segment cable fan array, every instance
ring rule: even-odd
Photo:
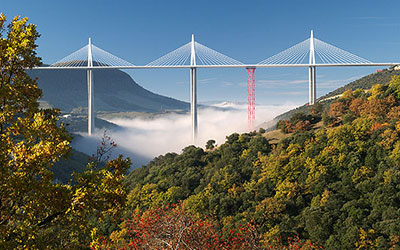
[[[93,66],[108,67],[119,67],[134,66],[134,65],[116,56],[112,55],[112,54],[101,49],[94,45],[90,45],[92,46],[92,56]],[[51,65],[51,67],[88,67],[88,55],[89,45],[87,45],[67,56],[62,59]]]
[[[322,41],[318,39],[314,38],[314,49],[316,57],[315,56],[316,63],[327,64],[365,64],[372,63],[368,60],[363,58],[341,49]],[[260,62],[256,65],[282,65],[305,64],[309,64],[308,57],[310,53],[310,44],[311,40],[310,38],[293,46],[283,51]]]
[[[197,65],[242,65],[244,64],[230,57],[218,52],[203,45],[197,42],[194,42],[195,52],[196,57]],[[153,61],[146,65],[150,67],[161,67],[190,65],[191,49],[192,42],[190,42],[169,53]]]
[[[304,65],[309,64],[310,46],[311,40],[313,40],[315,60],[315,64],[331,64],[338,65],[361,64],[368,64],[373,63],[368,60],[341,49],[315,38],[309,38],[281,52],[262,61],[255,65],[265,66],[274,65]],[[143,68],[162,67],[169,67],[190,66],[191,54],[195,55],[196,61],[196,65],[217,66],[236,66],[245,65],[241,62],[201,44],[195,41],[192,41],[143,66],[139,66]],[[88,67],[89,51],[89,46],[91,46],[93,67],[137,67],[133,64],[128,62],[101,49],[94,45],[87,45],[67,56],[53,64],[50,67],[68,68],[73,67]],[[192,44],[194,48],[192,52]]]

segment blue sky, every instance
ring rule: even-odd
[[[87,40],[90,36],[95,45],[136,65],[143,65],[188,42],[193,32],[198,42],[245,63],[256,63],[308,38],[311,28],[317,38],[375,62],[400,62],[400,2],[383,0],[379,1],[341,1],[310,0],[304,1],[227,1],[223,0],[205,1],[153,1],[149,0],[143,1],[52,1],[2,0],[0,9],[9,19],[18,14],[29,17],[30,21],[36,24],[41,35],[38,52],[44,63],[52,63],[87,44]],[[260,69],[256,69],[256,102],[261,104],[306,103],[308,98],[308,69]],[[200,102],[211,101],[233,101],[246,102],[246,74],[244,69],[198,69],[198,97]],[[183,100],[189,101],[189,71],[181,69],[171,70],[128,70],[137,83],[154,92]],[[364,75],[374,72],[379,68],[317,68],[317,89],[318,97]]]

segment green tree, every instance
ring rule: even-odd
[[[206,145],[206,149],[209,150],[213,149],[215,146],[216,141],[212,139],[211,139],[207,141]]]

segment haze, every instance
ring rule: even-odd
[[[192,144],[191,137],[191,122],[190,115],[186,114],[172,114],[149,120],[141,119],[113,119],[108,121],[118,125],[123,128],[118,130],[112,130],[107,132],[118,145],[117,153],[127,154],[132,157],[133,163],[136,168],[139,165],[146,164],[150,159],[168,152],[174,152],[179,153],[186,146]],[[210,139],[214,139],[217,144],[221,144],[225,141],[225,137],[235,132],[242,133],[247,131],[247,105],[231,103],[220,103],[212,105],[210,108],[199,108],[199,134],[196,145],[204,148],[206,142]],[[293,103],[287,103],[283,105],[256,105],[256,118],[255,125],[271,120],[276,116],[299,105]],[[96,130],[96,136],[97,140],[90,139],[82,133],[84,139],[74,143],[77,148],[89,154],[94,154],[94,149],[93,144],[98,142],[102,135],[104,130]]]

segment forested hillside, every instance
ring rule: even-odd
[[[144,222],[159,226],[152,218],[156,216],[160,220],[179,216],[170,214],[167,205],[178,204],[181,219],[185,214],[194,220],[206,220],[220,230],[222,239],[232,239],[232,230],[241,237],[231,249],[253,249],[273,247],[277,249],[310,249],[322,247],[328,249],[400,249],[400,76],[394,76],[390,83],[375,85],[367,92],[360,90],[348,90],[327,108],[308,107],[311,115],[299,114],[293,119],[282,121],[279,127],[290,136],[271,146],[262,131],[228,136],[224,144],[216,146],[210,141],[206,150],[192,146],[186,147],[181,154],[170,153],[156,158],[146,166],[132,171],[126,180],[129,190],[125,219],[121,226],[121,231],[115,231],[105,245],[115,246],[116,242],[122,246],[126,244],[141,246],[149,239],[146,235],[157,235],[139,227]],[[299,239],[298,248],[294,248],[291,236]],[[323,121],[321,128],[313,125],[319,120]],[[129,228],[137,233],[126,233]]]
[[[366,90],[370,89],[373,85],[378,84],[383,84],[387,83],[391,80],[394,75],[400,75],[400,70],[394,70],[394,68],[388,68],[381,71],[370,74],[347,84],[346,85],[335,90],[319,98],[318,99],[321,105],[325,106],[329,106],[333,101],[328,98],[337,96],[343,94],[347,90],[351,90],[362,89]],[[293,115],[298,112],[308,112],[309,110],[306,105],[297,108],[284,113],[274,118],[276,122],[283,119],[289,119]],[[265,127],[265,125],[261,125],[261,127]]]
[[[387,83],[391,80],[394,75],[400,75],[400,70],[396,70],[392,67],[387,69],[383,69],[382,71],[378,71],[369,75],[363,77],[354,81],[327,94],[326,95],[319,98],[321,100],[334,96],[341,94],[347,90],[352,89],[350,90],[363,89],[370,89],[373,85],[378,84],[382,84]]]

